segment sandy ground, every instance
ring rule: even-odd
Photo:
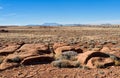
[[[0,28],[0,29],[4,29],[9,31],[7,32],[0,32],[0,44],[1,46],[7,43],[16,42],[20,42],[22,41],[26,43],[45,43],[45,44],[57,42],[65,42],[69,43],[84,42],[91,40],[102,41],[110,41],[108,40],[114,41],[118,41],[119,44],[120,42],[120,28],[115,28],[93,27],[7,27],[5,28]],[[98,68],[92,69],[88,69],[90,70],[79,68],[60,68],[54,67],[50,64],[39,64],[37,65],[21,66],[10,69],[4,70],[5,71],[0,71],[0,78],[120,78],[120,66],[113,66],[102,69],[96,69]],[[120,45],[114,45],[116,46],[120,46]],[[113,47],[112,45],[111,47]]]

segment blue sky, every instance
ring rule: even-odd
[[[98,24],[105,23],[120,24],[120,0],[0,0],[0,25],[11,25],[16,24],[20,25],[35,24],[42,24],[48,22],[46,23],[51,23],[56,22],[54,23],[71,24],[75,23],[84,24]]]

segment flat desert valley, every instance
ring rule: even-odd
[[[59,26],[0,26],[0,78],[120,78],[120,27],[118,26],[115,27],[111,26]]]

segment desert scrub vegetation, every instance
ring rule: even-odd
[[[76,60],[76,55],[77,57],[78,53],[74,51],[67,51],[63,52],[63,53],[58,55],[58,57],[56,54],[56,60],[72,60],[72,61]]]
[[[115,66],[120,66],[120,60],[114,60]]]
[[[93,40],[91,40],[87,42],[89,43],[87,44],[91,45],[95,45],[96,42]]]
[[[21,62],[21,58],[20,57],[16,57],[14,58],[6,60],[9,62],[20,63]]]
[[[102,49],[103,47],[103,45],[96,45],[95,48],[98,48]]]
[[[87,66],[83,65],[84,66],[79,65],[79,68],[84,70],[88,70],[91,69]]]
[[[114,41],[116,40],[110,42],[114,45],[118,43],[118,41]]]
[[[2,29],[1,28],[0,33],[7,33],[8,31],[9,30]]]
[[[57,53],[57,56],[54,58],[56,58],[54,62],[53,60],[52,64],[51,62],[52,66],[62,68],[66,68],[75,67],[79,67],[80,65],[80,64],[77,60],[76,55],[77,57],[78,53],[74,51],[67,51],[63,52],[63,53],[58,55]]]
[[[104,45],[108,43],[106,40],[102,40],[101,42],[100,40],[100,45]]]
[[[67,60],[56,60],[58,61],[53,61],[52,64],[52,66],[56,67],[63,68],[71,67],[71,65],[69,61]]]
[[[80,62],[76,61],[64,60],[55,60],[57,61],[53,61],[52,64],[51,62],[52,66],[62,68],[76,68],[80,66]]]
[[[102,64],[96,64],[96,68],[105,68],[106,66]]]
[[[110,58],[114,61],[114,65],[116,66],[120,66],[120,58],[117,57],[117,56],[110,54],[109,53]]]

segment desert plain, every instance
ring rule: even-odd
[[[0,78],[120,78],[120,27],[118,26],[0,26]]]

